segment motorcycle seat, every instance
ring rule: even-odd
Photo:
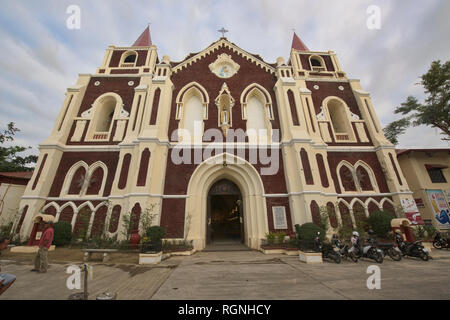
[[[394,247],[394,243],[378,243],[378,245],[377,246],[381,248],[387,248]]]

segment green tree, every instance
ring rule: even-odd
[[[442,140],[450,140],[450,106],[449,102],[450,92],[450,60],[442,64],[440,60],[432,62],[430,69],[425,74],[420,77],[421,81],[419,83],[424,87],[426,96],[424,103],[420,103],[416,97],[408,96],[407,100],[395,109],[394,113],[401,114],[405,117],[391,123],[383,129],[387,139],[388,139],[394,144],[398,143],[397,139],[410,125],[414,126],[425,125],[440,129],[443,136]]]
[[[406,131],[406,130],[410,125],[410,120],[406,118],[402,118],[402,119],[392,122],[382,129],[386,137],[392,144],[397,145],[398,143],[398,137]]]
[[[16,146],[5,146],[5,142],[13,142],[15,134],[21,130],[16,128],[14,123],[10,122],[7,126],[7,129],[0,133],[0,171],[6,172],[25,171],[31,171],[35,168],[27,166],[28,165],[36,162],[38,158],[36,155],[29,155],[24,157],[17,155],[22,152],[28,149],[31,149],[31,147]]]

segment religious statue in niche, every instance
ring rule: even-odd
[[[227,65],[223,65],[220,70],[219,75],[220,77],[224,78],[228,78],[229,76],[229,69]]]
[[[236,74],[240,67],[237,63],[233,61],[231,55],[229,55],[225,53],[219,55],[215,61],[209,65],[210,71],[220,78],[225,78],[223,79],[229,78]]]
[[[232,125],[232,114],[231,110],[235,102],[235,101],[231,95],[226,83],[224,83],[219,94],[215,100],[216,105],[218,108],[218,125],[222,130],[224,135],[226,136],[227,131]]]
[[[223,109],[221,112],[220,124],[222,125],[226,125],[228,124],[229,126],[229,118],[228,111],[229,113],[228,109]]]

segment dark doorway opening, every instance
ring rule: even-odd
[[[214,184],[211,188],[208,195],[208,206],[207,229],[207,244],[222,242],[244,243],[244,235],[242,207],[242,197],[239,189],[233,182],[223,179]]]

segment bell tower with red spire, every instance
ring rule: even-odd
[[[113,45],[108,47],[101,66],[97,70],[97,74],[128,74],[153,73],[155,65],[157,62],[157,53],[156,46],[152,44],[149,25],[147,26],[141,34],[130,47],[117,47]]]
[[[149,26],[147,26],[147,27],[142,33],[132,46],[134,47],[151,46],[152,44]]]

